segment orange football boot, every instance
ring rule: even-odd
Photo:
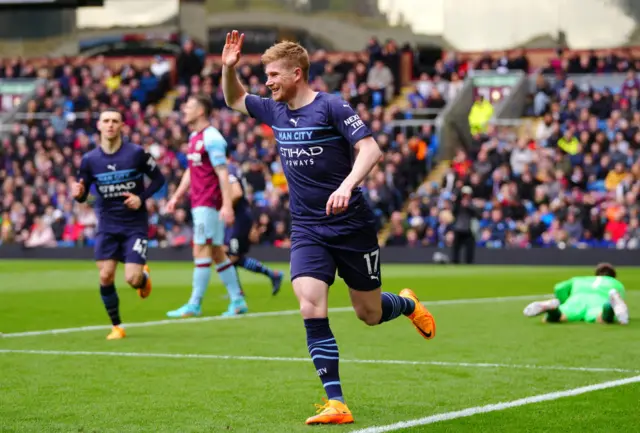
[[[306,425],[329,424],[349,424],[354,422],[354,419],[350,410],[345,404],[337,400],[330,400],[322,399],[325,401],[325,405],[316,404],[317,411],[317,415],[311,417],[306,420]]]
[[[145,286],[141,288],[137,288],[137,290],[139,297],[143,299],[147,298],[150,294],[152,290],[152,283],[150,275],[150,269],[148,265],[144,265],[143,271],[146,275],[146,277],[147,277]]]
[[[426,339],[429,340],[434,338],[436,334],[436,325],[434,317],[429,311],[419,300],[415,294],[411,289],[405,288],[399,294],[400,297],[411,299],[415,304],[415,309],[413,313],[407,316],[412,322],[418,333]]]
[[[112,340],[121,339],[126,337],[125,329],[119,326],[113,326],[112,330],[106,338],[108,340]]]

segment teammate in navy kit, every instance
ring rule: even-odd
[[[228,167],[229,171],[229,182],[231,186],[231,194],[234,205],[235,219],[234,225],[228,228],[225,235],[225,244],[227,247],[227,254],[236,267],[241,267],[249,271],[262,274],[268,277],[272,283],[272,294],[275,295],[279,292],[284,274],[280,271],[274,271],[256,259],[246,256],[250,249],[251,243],[251,233],[254,225],[252,209],[249,203],[245,196],[246,187],[244,177],[239,167],[230,164]]]
[[[374,216],[365,201],[359,185],[381,157],[381,152],[369,129],[350,105],[341,98],[321,92],[314,92],[309,86],[309,58],[305,48],[293,42],[281,42],[268,49],[262,57],[267,79],[266,86],[272,91],[272,99],[247,94],[235,71],[235,67],[239,60],[244,37],[234,30],[227,38],[222,55],[223,68],[222,83],[226,103],[233,109],[249,115],[270,126],[274,131],[280,157],[289,188],[292,223],[291,236],[291,277],[306,328],[308,349],[328,397],[327,404],[319,406],[318,414],[307,419],[306,424],[340,424],[353,422],[353,416],[344,402],[338,370],[339,357],[337,343],[329,326],[327,305],[328,289],[333,283],[336,271],[349,287],[352,303],[357,316],[368,325],[375,325],[394,319],[403,314],[409,317],[420,334],[427,339],[435,337],[435,320],[410,289],[403,289],[399,295],[381,291],[380,256]]]
[[[151,280],[147,264],[148,218],[145,201],[164,185],[165,179],[152,156],[135,144],[123,142],[121,135],[122,117],[118,111],[109,109],[101,113],[97,125],[100,132],[100,143],[98,147],[90,151],[83,156],[77,180],[72,186],[72,195],[79,202],[83,202],[87,199],[91,186],[95,186],[96,199],[95,208],[98,218],[98,229],[95,241],[95,260],[100,273],[100,291],[102,299],[113,326],[111,333],[106,337],[110,340],[124,338],[126,334],[122,325],[119,312],[119,300],[114,283],[116,269],[118,262],[125,262],[125,279],[130,286],[136,289],[141,299],[148,297],[152,289]],[[145,189],[144,179],[146,174],[152,181]]]

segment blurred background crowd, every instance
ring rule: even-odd
[[[312,52],[311,83],[316,90],[338,94],[354,106],[362,119],[368,124],[385,155],[361,186],[377,217],[382,244],[400,246],[453,246],[458,231],[470,234],[476,246],[490,248],[573,247],[638,248],[640,244],[639,210],[640,174],[640,81],[636,71],[640,61],[632,56],[561,53],[542,68],[533,68],[525,51],[463,59],[452,53],[428,66],[414,64],[412,84],[404,89],[400,80],[401,49],[394,40],[379,42],[374,38],[362,52],[329,55],[321,50]],[[192,239],[188,201],[171,217],[163,209],[185,170],[188,132],[181,120],[180,108],[191,93],[209,93],[215,105],[211,120],[227,140],[229,160],[243,168],[262,245],[289,246],[288,191],[271,128],[226,109],[220,86],[220,65],[187,40],[175,63],[175,69],[161,56],[144,63],[123,63],[115,67],[104,59],[58,58],[35,64],[26,59],[3,59],[0,65],[0,78],[43,78],[34,95],[3,132],[0,144],[0,243],[43,247],[92,245],[98,223],[90,201],[79,205],[70,198],[70,186],[83,154],[97,145],[96,116],[106,106],[116,107],[124,114],[124,139],[145,147],[157,160],[168,182],[147,204],[150,221],[150,247],[189,247]],[[433,119],[455,100],[473,71],[544,73],[537,75],[523,115],[532,120],[528,128],[499,126],[489,123],[495,101],[478,94],[469,118],[472,146],[458,150],[442,170],[434,170],[439,151],[438,132]],[[250,93],[268,96],[259,61],[248,60],[238,70]],[[572,74],[627,74],[619,86],[602,86],[574,80]],[[460,206],[472,213],[469,222],[460,217]],[[486,113],[486,119],[476,124],[472,115]]]

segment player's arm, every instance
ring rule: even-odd
[[[247,94],[236,72],[236,66],[240,58],[242,46],[244,39],[244,34],[238,34],[236,30],[227,34],[224,48],[221,56],[223,65],[222,72],[222,84],[225,103],[232,109],[248,115],[249,113],[246,106],[245,101]]]
[[[188,167],[182,177],[178,187],[171,198],[172,201],[178,202],[185,195],[189,188],[191,183],[190,169]]]
[[[337,98],[331,100],[328,105],[328,113],[329,119],[334,128],[344,137],[347,142],[357,150],[357,155],[350,173],[344,180],[341,185],[330,197],[327,203],[326,210],[327,215],[341,213],[347,209],[353,189],[359,185],[378,162],[382,154],[380,148],[368,127],[346,101]]]
[[[164,186],[166,180],[155,160],[150,154],[145,152],[143,157],[142,170],[151,180],[151,182],[143,191],[140,196],[142,202],[154,195],[157,192]]]
[[[231,186],[229,182],[229,174],[228,169],[225,163],[214,165],[215,170],[220,182],[220,186],[222,194],[223,208],[233,208],[233,202],[231,190]]]
[[[204,145],[209,157],[211,163],[218,177],[222,194],[222,210],[221,215],[227,224],[233,223],[233,207],[226,156],[226,149],[227,145],[226,141],[219,131],[212,127],[204,130]]]
[[[232,109],[247,115],[249,114],[245,102],[247,94],[237,74],[235,66],[229,66],[223,65],[222,72],[222,84],[225,103]]]
[[[85,202],[88,196],[90,188],[93,178],[91,169],[90,164],[86,156],[82,158],[80,166],[76,180],[72,186],[72,195],[76,201],[81,203]]]
[[[359,185],[379,161],[382,155],[382,152],[376,140],[372,136],[368,136],[358,141],[355,145],[357,151],[357,155],[351,172],[343,182],[346,188],[353,189]]]
[[[270,125],[272,124],[272,107],[273,101],[269,98],[262,98],[256,95],[248,94],[245,90],[236,73],[235,67],[231,67],[223,66],[222,81],[223,91],[226,105],[234,110],[250,116],[258,120],[263,123]]]
[[[378,162],[383,153],[368,127],[348,103],[342,99],[336,98],[329,103],[329,117],[333,125],[351,146],[355,147],[357,153],[351,173],[347,177],[342,184],[351,190],[359,185]]]
[[[255,95],[248,94],[241,82],[236,71],[236,66],[240,58],[242,46],[244,39],[244,34],[240,34],[235,30],[227,35],[225,45],[221,56],[223,65],[222,72],[222,85],[225,102],[230,108],[255,118],[261,122],[270,125],[272,124],[272,110],[274,102],[269,98],[262,98]]]

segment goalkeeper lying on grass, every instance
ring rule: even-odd
[[[628,308],[624,300],[625,296],[625,290],[623,284],[617,280],[615,268],[610,263],[601,263],[596,267],[595,276],[575,277],[557,284],[554,289],[554,298],[549,300],[533,302],[524,309],[524,316],[532,317],[547,313],[542,322],[564,322],[611,323],[628,324],[629,318]]]

